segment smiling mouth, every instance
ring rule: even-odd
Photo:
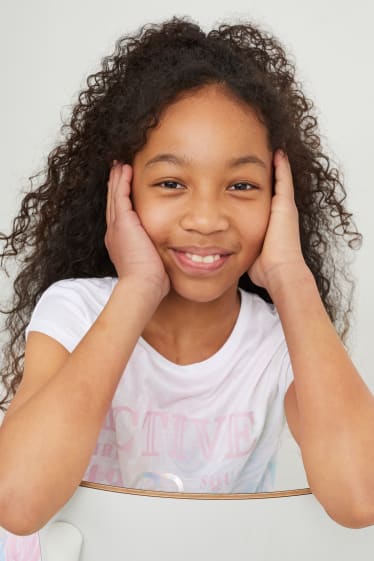
[[[217,254],[204,257],[189,253],[171,249],[171,251],[177,264],[184,270],[191,272],[203,273],[206,272],[214,272],[222,268],[231,255],[232,254],[222,255]]]

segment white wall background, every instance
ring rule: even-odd
[[[152,3],[139,0],[135,3],[113,0],[25,0],[19,1],[3,0],[0,16],[0,52],[1,74],[0,103],[1,118],[0,139],[0,231],[10,233],[13,218],[18,214],[23,189],[29,189],[28,178],[43,167],[48,153],[58,140],[61,117],[69,112],[69,106],[75,103],[88,75],[99,70],[101,58],[112,52],[115,40],[124,33],[132,32],[145,22],[158,22],[175,15],[189,15],[207,29],[222,22],[234,23],[240,19],[252,19],[277,36],[283,43],[296,62],[299,80],[304,84],[304,92],[315,101],[325,146],[336,163],[343,170],[348,194],[347,205],[364,237],[363,247],[358,253],[353,267],[357,282],[354,320],[351,337],[352,359],[370,388],[374,392],[374,377],[372,363],[371,321],[374,309],[371,288],[374,284],[374,268],[371,264],[371,256],[374,252],[374,228],[371,216],[374,202],[372,173],[373,153],[372,131],[374,127],[373,96],[373,72],[374,38],[372,26],[374,13],[371,1],[357,0],[353,3],[297,0],[233,0],[223,3],[180,0],[162,0]],[[280,475],[283,489],[307,486],[300,465],[300,456],[295,444],[286,436]],[[1,305],[12,288],[11,281],[2,273],[0,277]]]

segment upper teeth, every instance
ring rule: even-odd
[[[211,263],[218,260],[221,256],[219,254],[213,255],[202,256],[186,252],[185,253],[186,256],[193,261],[198,262]]]

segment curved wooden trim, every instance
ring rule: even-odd
[[[198,493],[170,492],[146,490],[113,486],[85,481],[81,481],[79,486],[101,490],[127,494],[165,498],[215,500],[219,499],[223,500],[260,499],[283,497],[302,495],[312,494],[311,489],[307,488],[280,491],[257,493],[234,493],[228,494]]]

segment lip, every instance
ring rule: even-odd
[[[206,247],[192,246],[184,246],[182,247],[173,247],[170,249],[177,251],[186,253],[186,252],[195,254],[200,256],[215,255],[217,254],[222,255],[230,255],[232,252],[224,248],[215,246]]]
[[[183,252],[170,248],[172,254],[174,259],[177,264],[184,272],[197,274],[200,275],[208,275],[217,271],[223,267],[226,262],[230,257],[231,254],[224,255],[218,260],[212,263],[201,263],[193,262],[186,257]],[[208,255],[211,253],[207,253]]]

